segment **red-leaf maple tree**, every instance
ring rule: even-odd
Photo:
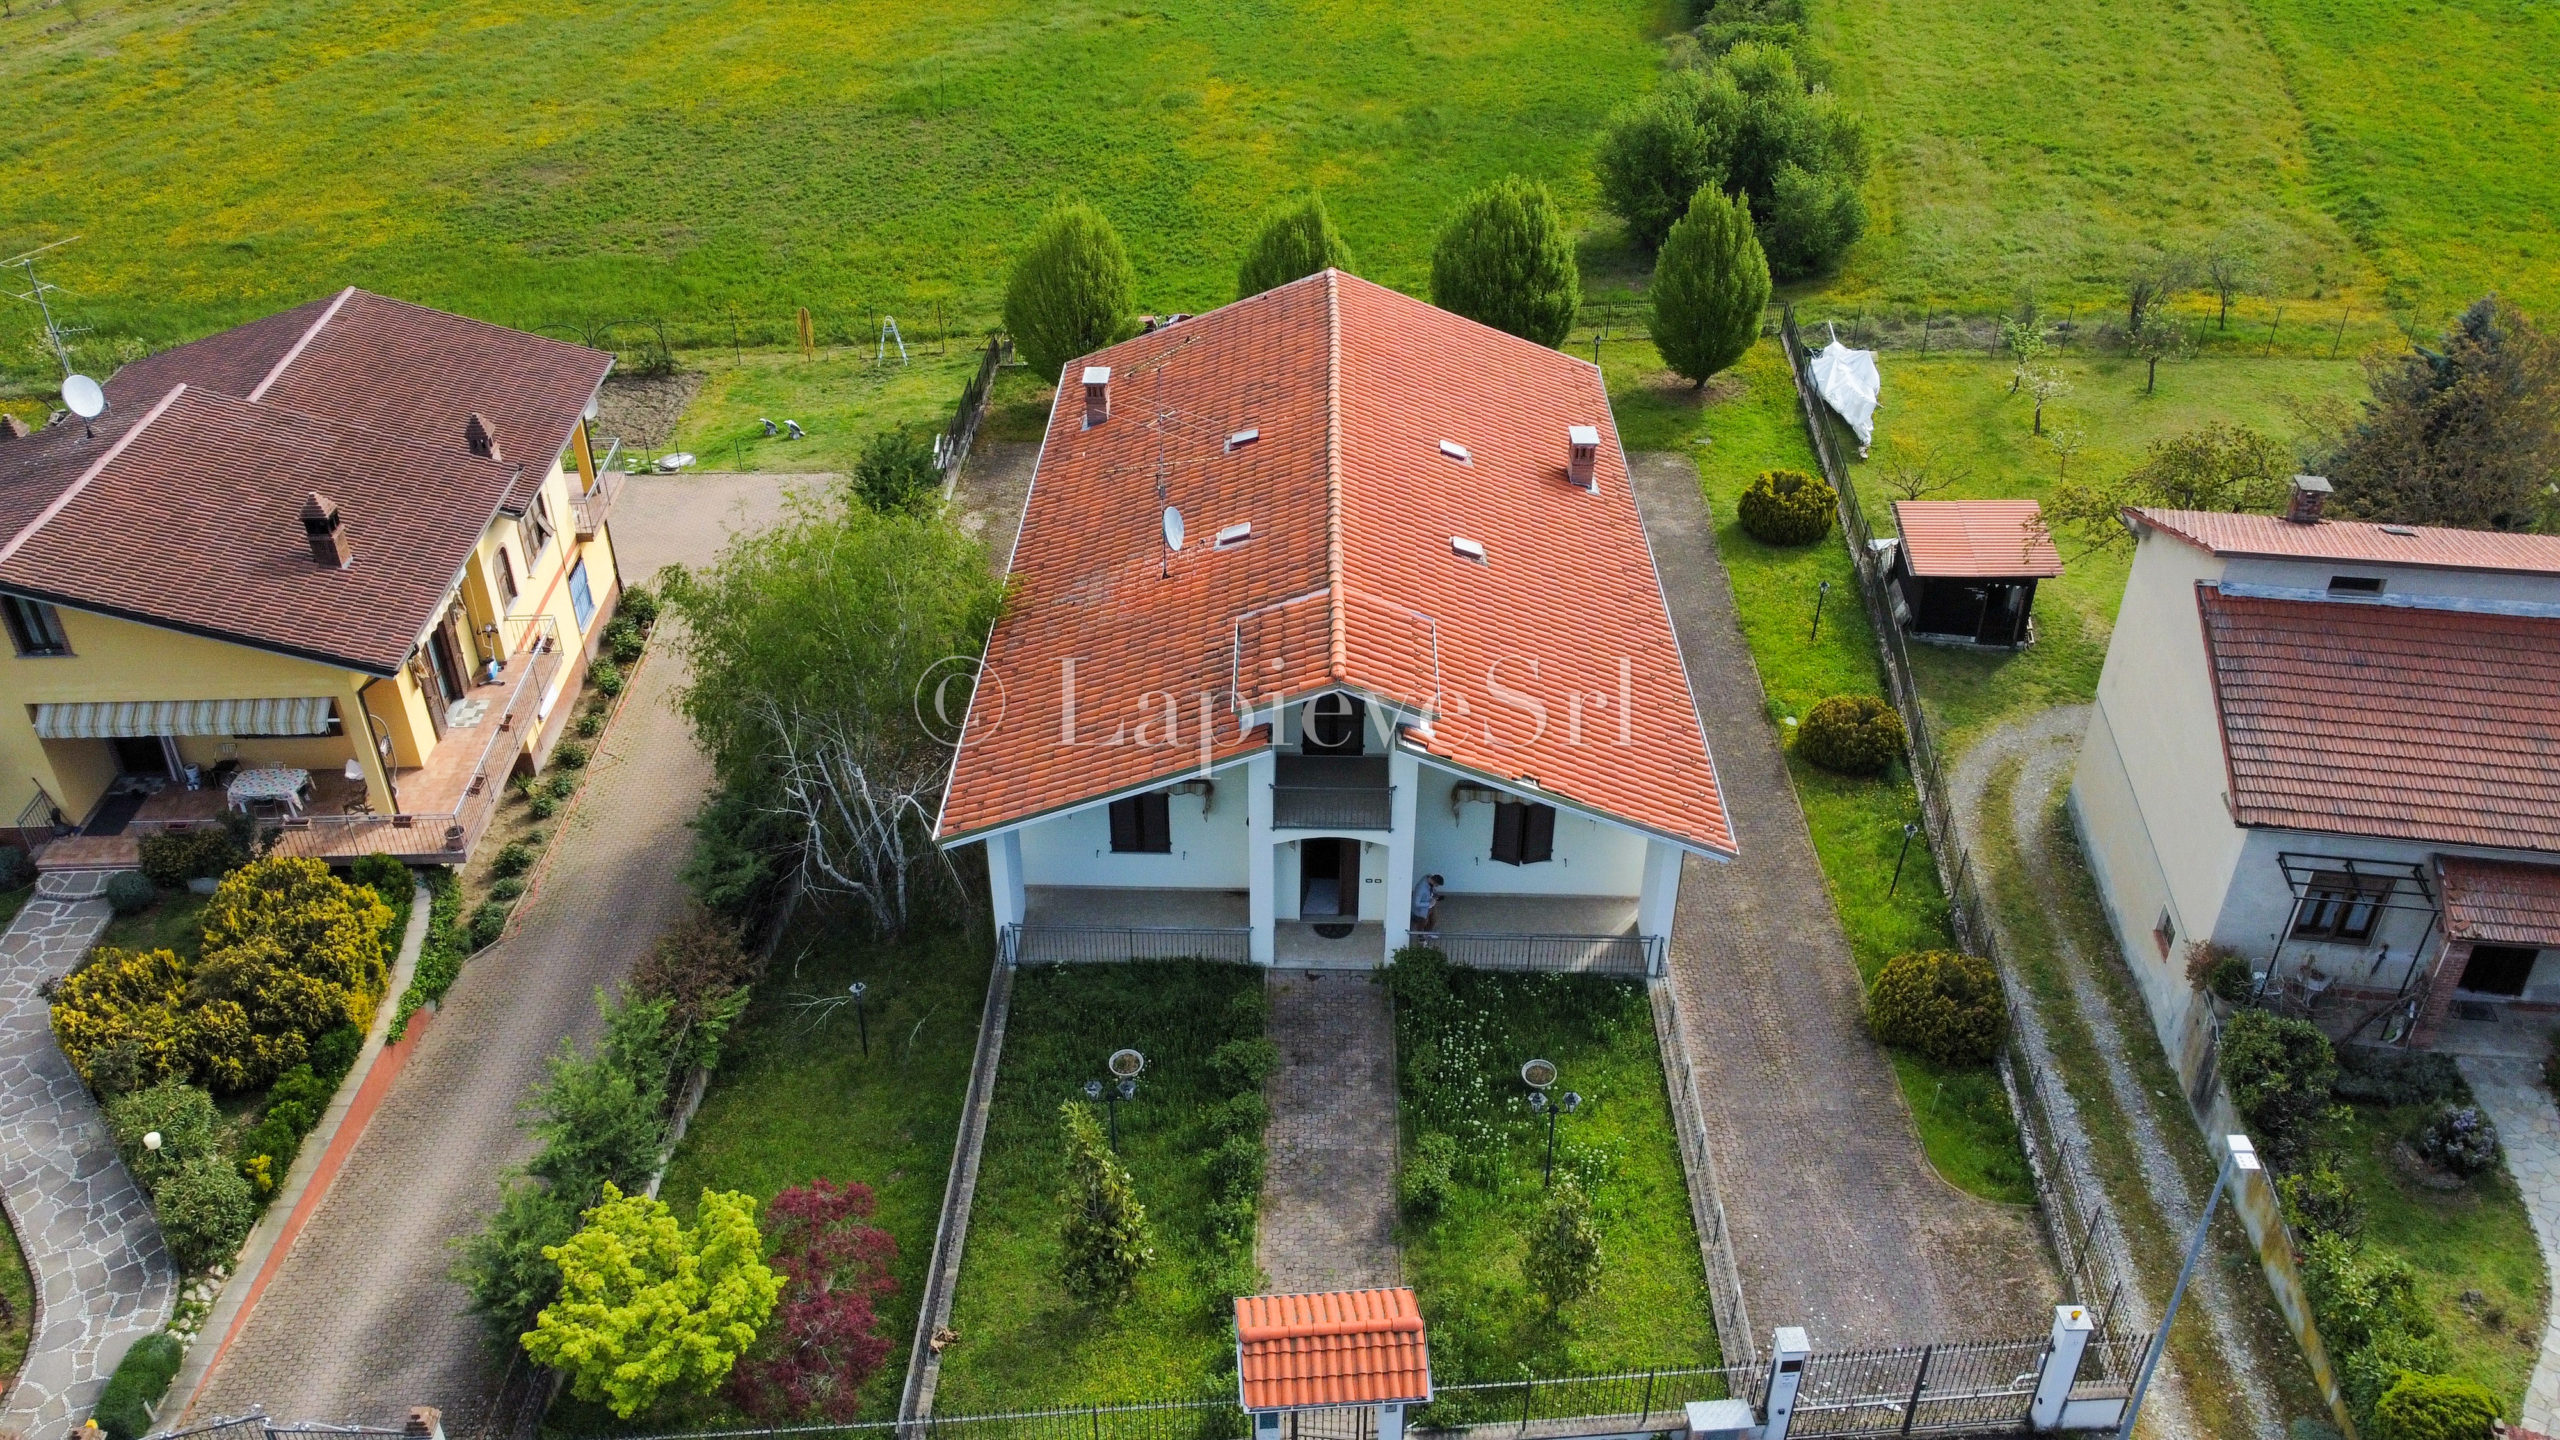
[[[749,1413],[766,1421],[810,1417],[847,1422],[857,1417],[861,1387],[889,1356],[891,1344],[881,1333],[876,1303],[898,1288],[889,1271],[898,1251],[889,1233],[866,1223],[876,1209],[873,1191],[864,1184],[820,1179],[779,1192],[762,1216],[775,1248],[769,1265],[785,1279],[782,1299],[756,1348],[736,1365],[731,1378],[732,1399]]]

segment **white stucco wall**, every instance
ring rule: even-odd
[[[2083,740],[2070,795],[2071,814],[2118,943],[2154,1017],[2155,1030],[2170,1055],[2182,1053],[2192,997],[2176,956],[2163,956],[2152,931],[2164,906],[2175,910],[2166,871],[2127,774],[2105,708],[2096,711]]]
[[[1493,861],[1490,856],[1494,805],[1472,802],[1459,807],[1453,820],[1450,794],[1457,785],[1477,783],[1425,763],[1418,767],[1415,874],[1443,874],[1449,893],[1634,897],[1641,893],[1647,839],[1641,833],[1558,806],[1552,861],[1518,866]]]
[[[1174,795],[1168,803],[1172,848],[1167,854],[1122,854],[1111,851],[1107,803],[1093,805],[1022,827],[1023,883],[1034,886],[1078,886],[1242,890],[1248,886],[1246,769],[1233,764],[1214,773],[1215,794],[1206,802],[1198,796]]]

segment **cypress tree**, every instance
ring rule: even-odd
[[[1579,276],[1573,245],[1559,210],[1543,186],[1512,175],[1469,196],[1442,230],[1432,259],[1431,300],[1439,307],[1543,345],[1560,345],[1569,333],[1579,305]]]
[[[1044,216],[1009,275],[1002,318],[1020,357],[1039,377],[1054,381],[1068,362],[1118,339],[1132,306],[1133,274],[1126,250],[1110,222],[1088,203],[1063,201]]]
[[[1237,299],[1247,298],[1328,268],[1351,269],[1351,255],[1332,223],[1320,196],[1312,193],[1300,200],[1271,210],[1264,217],[1239,266]]]
[[[1772,288],[1769,266],[1750,218],[1747,200],[1729,199],[1712,185],[1700,189],[1664,241],[1649,291],[1652,337],[1670,369],[1700,385],[1739,360],[1755,341]]]

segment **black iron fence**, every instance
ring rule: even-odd
[[[1388,830],[1393,823],[1393,787],[1380,785],[1298,784],[1274,784],[1272,788],[1274,827],[1291,829],[1328,828]]]
[[[1410,942],[1439,950],[1451,964],[1481,970],[1578,972],[1646,978],[1662,973],[1663,937],[1632,934],[1587,935],[1568,934],[1437,932],[1415,931]]]
[[[952,418],[935,442],[937,463],[945,477],[957,476],[987,415],[997,374],[1013,353],[1012,340],[999,334],[989,336],[978,370],[963,393]]]
[[[1802,415],[1824,476],[1837,492],[1839,517],[1856,574],[1861,601],[1878,646],[1889,693],[1906,727],[1908,761],[1932,858],[1947,898],[1951,928],[1960,947],[1995,961],[2015,1014],[2023,1005],[2016,974],[1993,922],[1990,901],[1971,863],[1939,757],[1934,729],[1918,688],[1907,642],[1895,620],[1886,575],[1851,474],[1841,454],[1847,428],[1820,399],[1809,370],[1810,356],[1790,304],[1781,317],[1778,333],[1794,371]],[[2125,1288],[2103,1195],[2085,1193],[2078,1171],[2064,1152],[2048,1080],[2036,1065],[2018,1065],[2004,1052],[1999,1070],[2018,1120],[2048,1231],[2074,1299],[2095,1309],[2100,1339],[2107,1339]]]
[[[1588,1422],[1586,1433],[1599,1434],[1679,1427],[1687,1401],[1737,1398],[1760,1404],[1766,1376],[1759,1366],[1670,1367],[1595,1376],[1523,1377],[1515,1380],[1435,1385],[1433,1403],[1409,1411],[1411,1423],[1424,1429],[1448,1429],[1499,1424],[1528,1426],[1546,1422]]]
[[[1814,1355],[1806,1361],[1788,1433],[1797,1436],[1968,1434],[2024,1428],[2048,1344],[2043,1340],[1956,1344]]]
[[[1009,967],[1170,959],[1198,959],[1242,964],[1250,962],[1250,930],[1243,927],[1115,927],[1014,924],[1002,927],[999,936],[1000,955]]]

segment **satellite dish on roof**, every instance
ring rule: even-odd
[[[1177,508],[1169,506],[1164,509],[1162,520],[1163,530],[1166,547],[1170,550],[1179,552],[1183,547],[1185,531],[1183,518]]]
[[[84,375],[74,374],[66,378],[61,388],[62,397],[68,409],[83,420],[93,419],[105,411],[106,399],[102,388],[98,382]]]

